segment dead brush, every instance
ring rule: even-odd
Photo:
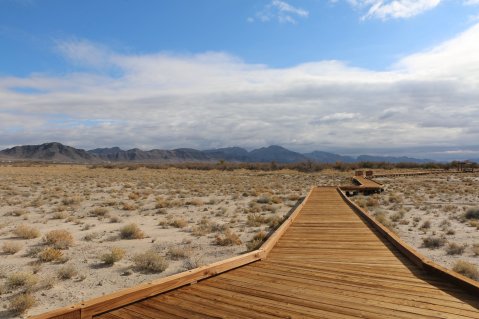
[[[222,235],[217,235],[214,241],[215,244],[221,246],[229,246],[239,245],[243,244],[239,236],[234,232],[230,229],[229,228],[224,231]]]
[[[133,257],[134,268],[138,271],[148,273],[160,273],[164,271],[168,268],[168,262],[159,254],[153,250],[149,250],[145,252],[138,254]]]
[[[477,267],[473,264],[463,260],[458,260],[454,266],[453,269],[454,271],[472,279],[477,280],[479,279],[479,271]]]
[[[18,226],[14,229],[13,233],[17,236],[24,239],[32,239],[36,238],[40,236],[40,232],[38,229],[23,224]]]
[[[192,249],[190,247],[186,247],[174,246],[172,247],[170,247],[167,252],[167,256],[171,258],[173,260],[177,260],[186,258],[190,257],[192,253]]]
[[[132,223],[122,227],[120,230],[120,237],[123,239],[141,239],[145,237],[144,233],[136,224]]]
[[[188,221],[185,219],[181,218],[177,218],[169,222],[169,225],[176,228],[186,228],[184,227],[188,226]]]
[[[15,254],[21,250],[23,246],[21,243],[13,242],[4,242],[4,243],[2,246],[2,251],[4,254],[8,254],[11,255]]]
[[[251,241],[249,241],[246,245],[248,251],[252,251],[259,248],[262,243],[266,237],[267,233],[262,230],[261,230],[254,235]]]
[[[45,244],[57,249],[67,249],[73,245],[74,241],[72,234],[69,231],[65,230],[53,230],[44,235],[43,241]]]
[[[7,308],[13,315],[20,315],[24,313],[29,309],[35,306],[36,305],[36,301],[34,297],[29,293],[21,293],[11,298],[10,302]]]
[[[100,260],[106,265],[110,266],[119,261],[124,257],[126,252],[123,248],[117,247],[112,247],[108,253],[105,253],[100,256]]]
[[[31,273],[23,272],[16,272],[7,276],[5,286],[9,289],[22,289],[25,291],[31,291],[33,288],[38,282],[38,276]]]

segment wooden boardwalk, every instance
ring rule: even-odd
[[[309,197],[297,216],[265,258],[202,280],[197,283],[170,290],[96,316],[99,319],[167,318],[376,318],[479,318],[479,285],[452,274],[449,281],[448,272],[432,271],[412,252],[404,255],[391,240],[386,240],[385,231],[373,225],[352,206],[336,187],[319,187],[313,189]],[[63,315],[56,318],[80,318],[73,316]]]

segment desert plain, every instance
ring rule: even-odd
[[[291,170],[265,171],[236,170],[230,171],[214,170],[160,169],[132,166],[122,168],[79,165],[3,164],[0,169],[0,318],[22,317],[39,313],[85,300],[234,256],[256,248],[264,239],[304,197],[313,185],[351,185],[352,171],[325,170],[314,173],[304,173]],[[457,262],[464,262],[470,268],[462,273],[473,277],[479,265],[479,217],[474,214],[479,205],[479,173],[462,174],[451,172],[431,175],[385,178],[378,179],[385,187],[384,193],[367,196],[355,196],[354,200],[421,253],[449,269],[457,268]]]

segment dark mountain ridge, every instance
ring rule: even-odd
[[[420,163],[433,162],[432,160],[403,157],[379,156],[362,155],[357,157],[347,156],[321,151],[315,151],[303,154],[289,150],[277,145],[255,149],[251,151],[238,147],[221,148],[202,151],[188,148],[181,148],[170,150],[155,149],[147,151],[136,148],[128,150],[123,150],[119,147],[103,148],[98,148],[86,151],[55,142],[38,145],[30,145],[18,146],[0,151],[0,158],[7,160],[27,160],[78,163],[115,162],[158,163],[199,162],[223,161],[238,162],[267,162],[290,163],[310,161],[322,163],[332,163],[339,162],[350,163],[362,161],[373,162],[385,162],[396,163],[403,162]]]

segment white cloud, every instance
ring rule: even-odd
[[[409,18],[420,14],[436,7],[440,4],[441,0],[348,0],[349,3],[354,6],[359,8],[366,9],[367,13],[361,19],[377,18],[383,20],[402,18]]]
[[[37,143],[54,140],[85,148],[118,145],[122,147],[161,148],[186,147],[205,148],[237,145],[247,147],[256,147],[275,143],[303,151],[335,146],[344,148],[370,145],[378,148],[453,145],[464,146],[477,144],[479,136],[479,47],[479,23],[456,37],[436,47],[401,59],[389,71],[375,71],[351,67],[339,61],[318,61],[287,68],[274,68],[263,65],[252,65],[226,53],[214,52],[192,55],[165,54],[133,55],[122,54],[84,40],[58,42],[59,50],[76,64],[89,66],[89,71],[58,76],[37,74],[27,77],[0,77],[0,146],[5,147],[16,144]],[[104,63],[118,71],[113,77],[104,71]],[[16,88],[31,88],[33,93],[24,93]]]
[[[256,13],[255,17],[249,17],[247,22],[252,22],[256,21],[267,22],[275,20],[281,23],[288,23],[297,24],[297,18],[306,18],[309,16],[309,12],[306,10],[301,8],[295,7],[284,1],[280,0],[273,0],[268,4],[260,11]]]
[[[469,5],[474,5],[479,4],[479,0],[465,0],[464,3],[464,4]]]

